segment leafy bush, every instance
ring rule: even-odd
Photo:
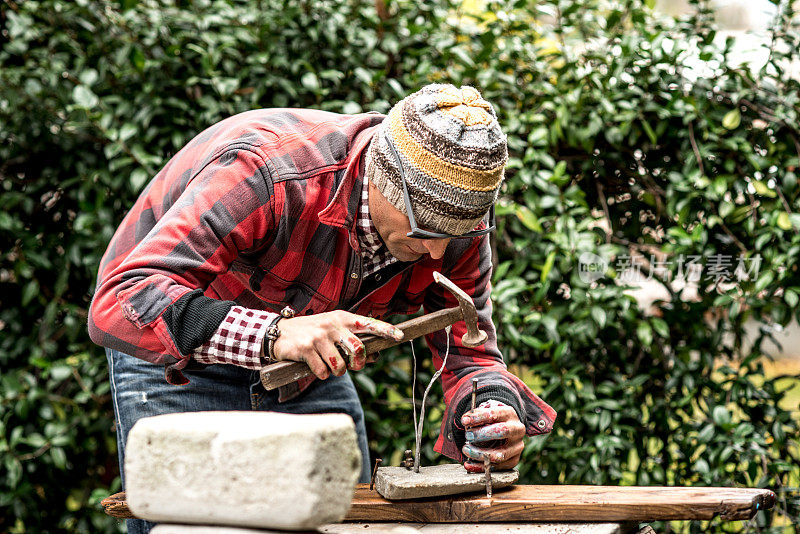
[[[314,107],[343,112],[385,111],[404,94],[434,80],[477,85],[496,106],[509,139],[511,158],[500,205],[494,299],[501,345],[515,369],[561,414],[553,434],[528,443],[521,468],[524,482],[754,486],[776,489],[779,506],[755,518],[762,529],[798,520],[798,480],[797,419],[779,406],[785,392],[763,376],[762,345],[798,315],[800,222],[796,169],[799,161],[798,82],[785,74],[800,45],[789,7],[776,23],[768,64],[757,73],[731,66],[731,43],[717,44],[708,6],[682,21],[660,20],[637,1],[618,8],[596,0],[489,3],[486,13],[468,14],[454,2],[195,0],[172,1],[6,0],[0,16],[0,299],[0,399],[0,531],[111,531],[120,528],[98,511],[97,499],[116,488],[116,455],[104,357],[85,334],[86,312],[99,259],[114,229],[147,180],[193,135],[223,117],[255,107]],[[366,408],[373,452],[392,462],[412,441],[408,350],[387,351],[373,368],[355,375]],[[762,259],[757,277],[720,284],[702,278],[693,295],[674,285],[690,256],[708,269],[721,256]],[[627,257],[640,257],[668,296],[643,313],[620,281]],[[608,265],[593,282],[580,277],[579,258],[589,252]],[[438,462],[432,446],[441,410],[428,411],[426,458]],[[743,525],[715,523],[673,526],[694,531],[738,529]],[[760,323],[757,337],[745,343],[743,325],[748,319]],[[432,374],[420,344],[421,379]]]

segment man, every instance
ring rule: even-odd
[[[432,281],[432,272],[440,271],[473,297],[488,340],[476,349],[463,346],[464,322],[426,337],[437,368],[450,350],[442,378],[447,408],[435,450],[464,462],[468,470],[481,470],[485,454],[497,468],[511,468],[520,460],[523,436],[550,432],[556,413],[505,368],[497,344],[490,303],[491,253],[487,233],[493,228],[493,208],[502,180],[508,150],[493,109],[474,88],[439,84],[425,87],[394,106],[386,117],[378,114],[342,115],[312,110],[256,110],[231,117],[202,132],[168,162],[145,189],[116,232],[103,259],[88,320],[94,342],[107,347],[121,464],[127,432],[138,418],[168,412],[206,410],[270,410],[294,413],[345,412],[355,420],[363,457],[362,482],[370,475],[363,413],[347,369],[358,370],[366,365],[363,345],[354,334],[369,333],[402,339],[402,332],[379,319],[394,313],[430,312],[457,304],[452,296]],[[315,375],[271,393],[262,389],[257,372],[265,362],[277,360],[306,361]],[[469,411],[472,377],[480,378],[479,409]]]

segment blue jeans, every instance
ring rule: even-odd
[[[266,391],[261,384],[258,372],[230,365],[212,365],[201,370],[184,372],[190,383],[183,386],[172,386],[165,381],[164,368],[115,350],[106,349],[115,417],[120,468],[123,487],[125,487],[124,460],[127,436],[134,423],[141,418],[168,413],[204,411],[251,410],[300,414],[319,413],[345,413],[353,417],[362,456],[361,482],[368,482],[371,474],[363,411],[351,378],[347,373],[340,377],[331,376],[325,381],[316,381],[297,397],[284,403],[277,403],[278,391]],[[127,525],[129,534],[148,533],[154,524],[143,520],[129,519]]]

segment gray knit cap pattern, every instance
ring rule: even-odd
[[[506,138],[499,125],[494,109],[473,87],[463,86],[459,89],[449,84],[431,84],[410,95],[395,105],[378,128],[367,152],[365,175],[391,204],[406,215],[402,180],[396,157],[389,144],[394,146],[404,171],[414,216],[419,226],[431,231],[459,235],[474,229],[496,200],[504,175],[504,168],[508,157]]]

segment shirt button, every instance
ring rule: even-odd
[[[350,277],[353,279],[357,279],[359,277],[357,273],[356,272],[352,272],[354,273],[351,273]]]
[[[539,429],[543,429],[545,428],[547,424],[545,420],[543,419],[541,419],[537,421],[537,426]]]

